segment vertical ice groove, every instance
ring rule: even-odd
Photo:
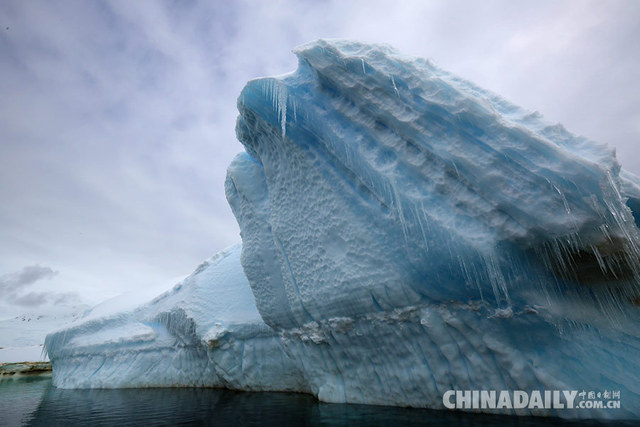
[[[308,311],[305,306],[299,286],[289,259],[288,255],[280,238],[274,233],[273,236],[274,240],[277,244],[283,256],[285,263],[286,268],[292,281],[292,284],[298,298],[298,301],[303,311],[311,322],[315,320]]]
[[[512,305],[507,287],[507,283],[501,270],[500,265],[493,250],[490,250],[483,254],[484,261],[487,277],[493,290],[495,299],[498,305],[504,300],[508,305]]]

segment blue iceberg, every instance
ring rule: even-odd
[[[570,132],[422,59],[403,56],[390,47],[335,40],[319,40],[294,49],[300,63],[295,73],[249,81],[238,98],[237,136],[246,149],[230,164],[224,189],[241,229],[242,245],[222,253],[168,293],[135,310],[107,318],[94,319],[49,335],[45,344],[54,368],[54,385],[64,387],[216,386],[245,390],[292,390],[312,393],[322,401],[445,408],[447,391],[581,391],[617,395],[620,408],[576,407],[505,406],[487,411],[521,415],[552,415],[573,418],[640,418],[640,317],[640,180],[620,167],[612,149]]]

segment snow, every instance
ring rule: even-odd
[[[131,310],[114,311],[106,309],[111,314],[101,317],[91,313],[71,326],[47,336],[46,349],[54,367],[53,382],[57,388],[88,388],[195,386],[225,387],[250,390],[299,390],[304,387],[300,384],[295,366],[284,354],[276,334],[261,319],[255,306],[254,298],[240,264],[240,246],[235,246],[223,251],[201,264],[194,273],[160,296]],[[119,305],[112,302],[106,305],[112,307]]]
[[[62,387],[219,386],[248,390],[292,390],[312,393],[323,401],[442,408],[442,395],[448,390],[619,390],[624,399],[620,410],[590,409],[541,410],[524,408],[506,413],[562,416],[572,418],[638,418],[640,414],[640,334],[637,327],[640,296],[640,179],[621,169],[611,148],[577,135],[439,68],[428,61],[403,56],[389,47],[334,40],[319,40],[294,49],[300,63],[295,73],[249,81],[238,100],[237,136],[246,149],[230,164],[224,189],[241,229],[242,245],[218,254],[169,292],[135,309],[94,319],[48,336],[46,346],[54,368],[54,385]]]
[[[82,315],[82,310],[86,310],[87,306],[77,306],[66,310],[61,310],[55,313],[46,313],[40,314],[28,313],[0,321],[0,363],[48,360],[43,350],[43,345],[47,334],[53,330],[59,329],[72,322]]]

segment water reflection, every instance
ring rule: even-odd
[[[317,402],[312,396],[293,393],[252,393],[213,389],[136,389],[114,390],[62,390],[52,387],[50,379],[29,379],[22,381],[0,382],[0,425],[61,426],[93,425],[99,426],[164,425],[213,425],[238,427],[247,425],[306,426],[413,426],[421,425],[510,426],[603,425],[597,422],[571,422],[555,419],[521,418],[502,416],[480,415],[441,411],[359,405],[326,404]]]
[[[36,411],[39,405],[43,400],[44,395],[51,386],[51,375],[35,375],[31,376],[13,377],[15,376],[0,377],[0,426],[18,426],[22,424],[30,414]]]

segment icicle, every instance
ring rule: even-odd
[[[296,98],[293,98],[292,101],[293,112],[293,116],[294,122],[297,122],[297,105]]]
[[[421,202],[421,209],[422,210],[418,211],[418,206],[414,204],[414,209],[415,211],[414,216],[420,228],[422,239],[424,243],[424,247],[425,251],[429,251],[429,244],[427,234],[425,231],[425,225],[427,222],[427,218],[423,202]]]
[[[606,264],[599,251],[594,245],[590,245],[590,248],[594,255],[602,273],[606,274],[608,269]]]
[[[456,164],[455,161],[452,161],[452,164],[457,176],[457,177],[461,177],[460,173],[459,172]]]
[[[391,192],[392,200],[395,200],[395,207],[397,211],[404,239],[405,239],[405,246],[410,241],[409,238],[408,230],[405,217],[403,211],[402,204],[399,193],[397,189],[396,183],[394,179],[390,179],[389,183],[391,187]]]
[[[567,201],[564,195],[558,187],[552,184],[553,187],[560,196],[565,208],[566,213],[569,215],[571,214],[571,210]]]
[[[391,80],[393,85],[394,90],[396,94],[396,96],[400,97],[399,92],[397,87],[393,76],[391,76]]]
[[[286,88],[283,86],[279,86],[278,91],[277,106],[281,127],[282,138],[285,138],[286,134],[287,105],[287,101],[288,95]]]

